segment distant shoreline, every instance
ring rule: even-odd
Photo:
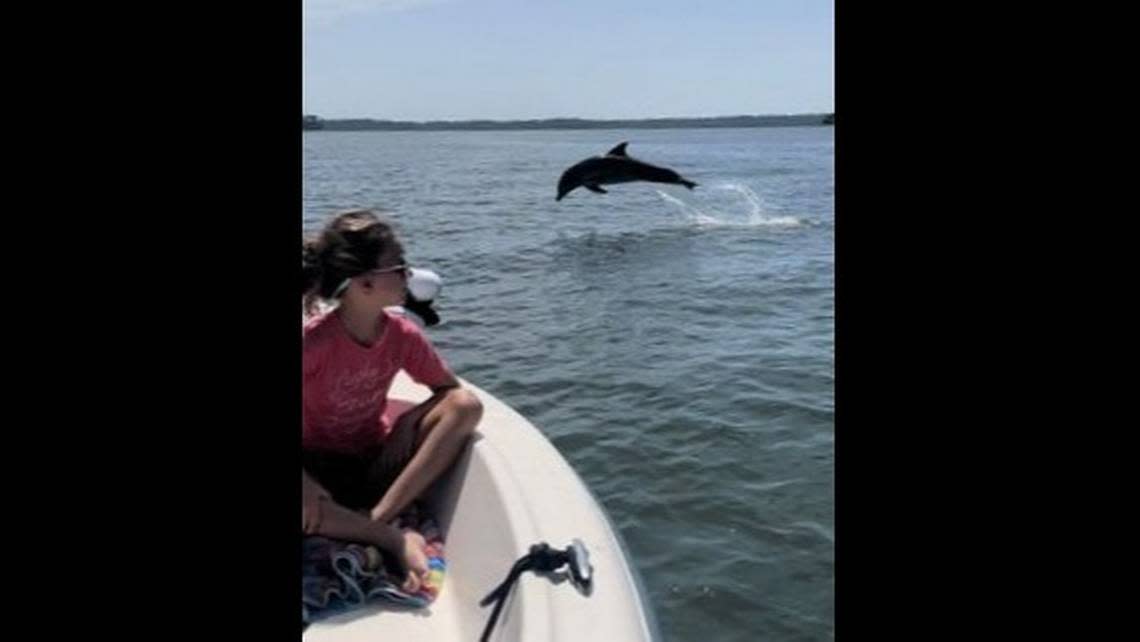
[[[547,130],[621,129],[729,128],[823,126],[834,126],[834,113],[815,114],[692,118],[616,119],[610,120],[567,118],[524,120],[502,120],[428,121],[424,122],[363,119],[333,119],[325,120],[315,116],[305,116],[303,129],[308,130],[339,131],[440,131]]]

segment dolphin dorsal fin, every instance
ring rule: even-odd
[[[609,151],[606,155],[611,156],[627,156],[626,149],[627,144],[628,146],[628,141],[619,144]]]

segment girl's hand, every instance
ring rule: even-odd
[[[323,498],[315,498],[312,500],[303,500],[302,513],[302,530],[303,534],[310,535],[316,534],[320,526],[321,520],[321,504],[323,504]]]
[[[302,532],[309,535],[316,534],[320,526],[322,515],[322,503],[331,498],[328,492],[303,472],[302,525]]]

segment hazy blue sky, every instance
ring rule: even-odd
[[[834,112],[834,0],[368,0],[303,0],[303,111],[327,118],[364,117],[401,120],[514,119],[561,117],[620,118]]]

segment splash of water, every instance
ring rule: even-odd
[[[663,191],[657,190],[658,195],[665,201],[678,207],[682,212],[696,223],[700,225],[713,225],[720,224],[721,221],[704,213],[701,209],[669,194]]]
[[[755,191],[745,185],[737,183],[723,183],[710,186],[710,189],[731,192],[741,198],[747,206],[746,219],[742,221],[738,214],[722,211],[707,204],[690,203],[660,190],[656,190],[659,196],[667,202],[679,208],[681,212],[695,223],[704,226],[798,226],[802,222],[795,216],[772,216],[767,213],[768,209],[763,200]]]

